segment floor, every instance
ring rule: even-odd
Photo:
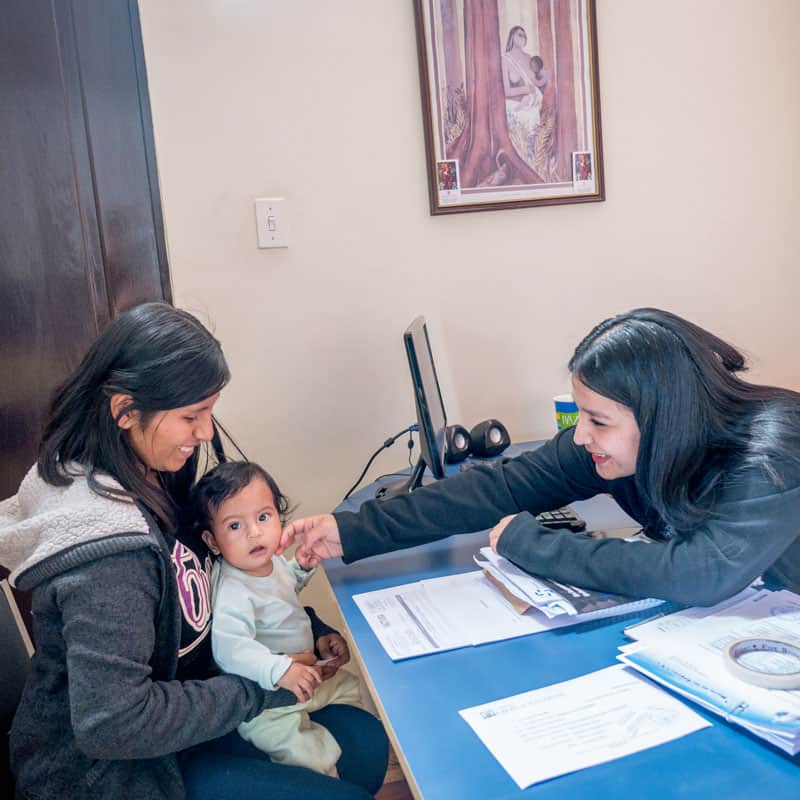
[[[376,800],[413,800],[413,796],[405,780],[394,751],[390,749],[389,763],[385,780],[383,785],[376,795]]]
[[[400,780],[384,784],[378,792],[376,796],[376,800],[413,800],[413,797],[405,780],[401,779]]]

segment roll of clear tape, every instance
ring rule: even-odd
[[[769,689],[791,690],[800,688],[800,644],[781,639],[766,637],[751,637],[734,640],[725,648],[724,657],[726,667],[733,676],[751,684]]]

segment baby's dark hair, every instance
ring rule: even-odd
[[[530,62],[531,67],[537,72],[543,68],[543,61],[539,55],[535,55],[531,57]]]
[[[247,461],[228,461],[218,465],[203,476],[195,485],[191,491],[188,502],[189,525],[192,533],[199,538],[205,530],[212,530],[212,516],[224,501],[238,493],[254,480],[263,480],[270,490],[282,522],[286,521],[291,510],[289,498],[282,493],[273,477],[258,464]]]

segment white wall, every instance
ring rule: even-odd
[[[413,13],[411,0],[139,0],[175,300],[212,320],[235,374],[219,405],[220,415],[254,459],[264,462],[306,514],[332,508],[382,441],[415,419],[400,334],[413,315],[426,314],[450,419],[470,425],[491,415],[506,422],[515,441],[549,434],[553,429],[551,396],[567,388],[566,362],[579,338],[604,317],[640,305],[657,305],[683,314],[742,346],[754,357],[756,379],[800,388],[797,249],[799,245],[800,2],[786,0],[599,0],[598,9],[601,105],[608,200],[600,203],[429,217]],[[289,250],[257,250],[252,200],[260,196],[287,196],[294,225]],[[400,442],[375,465],[380,473],[402,464],[408,451]]]

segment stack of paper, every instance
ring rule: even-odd
[[[559,593],[551,582],[539,579],[523,571],[511,562],[498,555],[488,546],[480,549],[480,554],[474,557],[475,563],[492,576],[514,596],[545,614],[549,619],[565,613],[571,615],[577,614],[577,610],[563,595]]]
[[[747,598],[757,594],[761,586],[752,585],[741,592],[711,607],[687,607],[673,613],[661,613],[626,627],[623,633],[635,642],[620,647],[621,652],[629,652],[639,648],[639,643],[656,639],[664,634],[678,632],[699,619],[719,614],[723,611]]]
[[[509,599],[508,594],[487,578],[483,571],[473,571],[354,595],[353,599],[390,657],[395,660],[512,638],[576,624],[601,617],[624,614],[657,605],[663,601],[653,599],[633,600],[619,596],[585,592],[582,604],[560,598],[564,611],[556,616],[546,615],[535,607],[524,613]],[[584,591],[569,587],[576,595]],[[567,612],[567,606],[572,606],[572,613]]]
[[[800,645],[800,596],[788,591],[774,592],[764,590],[747,592],[736,602],[723,604],[698,620],[684,614],[671,626],[667,617],[630,631],[640,639],[636,647],[625,647],[618,659],[654,680],[752,732],[792,755],[800,752],[800,690],[770,690],[751,685],[729,674],[724,665],[724,651],[728,644],[737,639],[750,637],[783,639]]]
[[[626,612],[615,609],[620,606],[629,606],[636,602],[636,608],[645,608],[663,602],[655,599],[637,600],[621,595],[590,590],[548,579],[535,577],[525,572],[504,557],[497,554],[489,547],[484,547],[474,558],[475,562],[512,595],[531,607],[541,612],[550,620],[563,614],[570,616],[582,615],[582,621],[598,617],[615,615]]]

